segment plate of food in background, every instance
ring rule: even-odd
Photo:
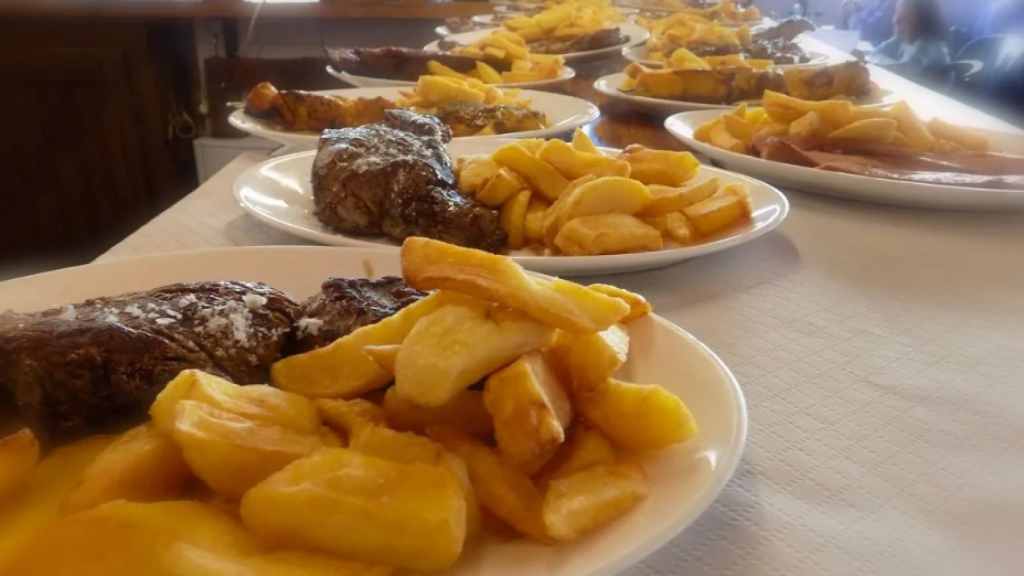
[[[268,83],[260,84],[250,94],[243,107],[228,116],[232,126],[256,136],[267,138],[298,149],[315,149],[323,130],[359,126],[381,121],[388,109],[407,108],[417,113],[435,115],[447,124],[456,138],[492,138],[498,135],[515,138],[545,137],[566,132],[597,119],[601,113],[594,104],[575,97],[540,91],[496,88],[478,81],[441,76],[421,76],[416,85],[407,88],[357,88],[314,92],[278,90]]]
[[[486,36],[460,54],[432,52],[398,47],[368,48],[326,48],[325,52],[328,62],[327,73],[356,87],[414,86],[420,76],[431,75],[447,76],[467,80],[471,78],[501,88],[532,88],[553,85],[573,78],[576,71],[566,66],[561,56],[532,54],[525,48],[525,40],[508,32],[503,32],[497,35]],[[505,48],[493,48],[496,42]]]
[[[730,0],[723,0],[713,5],[705,6],[695,6],[683,0],[622,0],[621,5],[638,8],[643,11],[663,14],[668,17],[694,17],[716,22],[724,26],[733,27],[748,26],[752,28],[768,22],[756,6],[740,7],[737,2]]]
[[[740,103],[756,105],[767,91],[774,91],[809,100],[847,99],[858,105],[879,108],[890,106],[899,100],[898,95],[871,82],[869,68],[861,62],[854,61],[824,66],[779,68],[773,67],[760,69],[747,66],[749,62],[739,61],[741,65],[715,68],[661,69],[647,69],[635,63],[628,65],[625,72],[603,76],[596,81],[593,87],[599,92],[633,107],[658,114],[697,110],[718,110],[731,108]]]
[[[602,576],[628,568],[687,528],[715,500],[740,462],[748,426],[742,390],[727,366],[705,344],[655,313],[642,296],[608,285],[587,286],[528,273],[510,259],[414,237],[398,251],[309,247],[264,247],[182,252],[93,264],[0,283],[0,296],[16,321],[0,324],[1,382],[12,387],[14,417],[4,424],[28,426],[13,435],[3,432],[5,545],[0,562],[7,574],[320,574],[386,576],[394,572],[475,575]]]
[[[624,21],[619,12],[586,8],[581,9],[571,4],[559,4],[532,16],[522,15],[502,22],[501,28],[482,30],[453,35],[427,45],[424,50],[452,52],[458,54],[473,53],[473,47],[482,39],[500,30],[514,34],[525,41],[527,50],[533,54],[560,55],[567,60],[588,58],[613,53],[624,47],[640,44],[647,40],[649,33],[641,27]],[[498,42],[492,42],[492,49],[503,50],[515,49]]]
[[[687,112],[667,118],[666,129],[690,147],[728,169],[803,191],[881,203],[935,208],[992,210],[1024,208],[1024,134],[976,130],[950,124],[936,116],[925,122],[906,102],[900,101],[887,110],[854,106],[850,101],[833,100],[812,102],[768,92],[763,99],[764,107],[741,107],[725,113],[718,111]]]
[[[332,132],[318,150],[274,158],[248,170],[235,179],[234,194],[240,205],[254,217],[274,227],[316,242],[332,245],[396,249],[402,239],[413,234],[498,253],[509,252],[517,262],[533,270],[564,275],[616,273],[660,267],[729,248],[754,239],[778,226],[789,212],[785,196],[766,184],[699,164],[692,154],[632,147],[623,150],[599,149],[579,130],[571,143],[542,139],[446,142],[443,129],[428,135],[429,126],[403,127],[400,118],[386,126]],[[388,111],[395,116],[408,112]],[[368,142],[373,151],[362,149]]]
[[[714,22],[691,16],[673,16],[651,21],[637,21],[652,34],[650,40],[640,49],[624,53],[633,60],[658,64],[668,61],[681,50],[701,58],[714,57],[740,56],[746,59],[769,61],[779,65],[807,64],[820,56],[808,54],[797,40],[800,35],[815,28],[814,24],[804,19],[792,18],[775,25],[756,30],[745,27],[733,30]]]
[[[718,56],[699,56],[692,52],[688,48],[680,47],[667,56],[659,52],[649,54],[645,45],[622,48],[622,56],[630,61],[650,69],[665,68],[675,69],[692,67],[703,68],[712,68],[724,66],[748,65],[752,67],[765,68],[774,66],[780,68],[808,66],[818,66],[829,63],[831,57],[820,52],[804,51],[797,60],[787,56],[765,59],[754,58],[752,53],[737,53]]]

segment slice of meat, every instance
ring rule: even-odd
[[[583,35],[570,40],[543,39],[528,43],[529,50],[534,53],[558,55],[602,49],[626,43],[627,39],[618,28],[607,28]]]
[[[31,314],[7,313],[0,316],[0,389],[8,404],[13,404],[20,420],[29,426],[46,444],[61,444],[93,434],[122,429],[143,420],[149,406],[164,385],[185,368],[199,368],[243,384],[267,382],[269,367],[279,357],[299,306],[285,294],[262,284],[239,282],[204,282],[173,285],[145,292],[95,299],[71,306]]]
[[[546,124],[546,119],[543,113],[525,108],[506,105],[489,105],[473,102],[455,102],[439,107],[435,113],[438,118],[452,129],[453,136],[459,137],[474,135],[482,129],[491,126],[497,134],[501,134],[542,129]]]
[[[785,20],[775,25],[753,33],[752,38],[753,42],[772,42],[780,40],[790,42],[794,40],[801,34],[815,30],[816,26],[810,21],[806,19],[793,17]]]
[[[477,59],[467,56],[406,48],[391,47],[381,48],[324,48],[325,54],[332,68],[357,75],[400,80],[416,81],[420,76],[430,74],[427,64],[431,61],[436,61],[458,72],[467,73],[475,69]],[[509,63],[485,56],[484,61],[499,71],[505,71],[510,69]]]
[[[351,333],[360,328],[377,323],[427,295],[408,286],[402,278],[389,276],[374,280],[368,279],[332,278],[324,282],[319,293],[302,304],[288,347],[289,354],[305,352],[326,346],[338,339]]]
[[[946,172],[902,170],[871,166],[854,162],[830,162],[817,167],[822,170],[852,174],[885,179],[929,184],[976,188],[1012,190],[1024,190],[1024,176],[1016,175],[1008,175],[1000,176]]]
[[[418,122],[441,122],[436,119],[418,120],[413,132],[391,126],[407,127],[409,120],[388,110],[385,122],[356,128],[325,131],[320,139],[312,170],[312,181],[315,215],[326,225],[340,232],[362,234],[385,234],[399,241],[411,236],[423,236],[463,246],[498,252],[506,250],[507,238],[499,223],[498,213],[460,195],[456,189],[454,172],[442,138],[426,135],[427,127]],[[443,136],[446,131],[439,125],[432,131]]]

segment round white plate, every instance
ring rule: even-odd
[[[340,72],[327,65],[326,69],[327,73],[342,81],[357,87],[367,88],[386,87],[407,87],[414,86],[417,82],[404,80],[396,80],[355,75],[344,71]],[[554,85],[572,79],[576,74],[575,70],[565,65],[560,76],[556,78],[528,82],[495,84],[500,88],[537,88]]]
[[[636,108],[657,114],[673,114],[686,111],[705,110],[721,110],[734,108],[738,103],[730,104],[714,104],[654,98],[634,95],[618,90],[626,78],[625,73],[616,73],[600,77],[594,84],[595,89],[611,98],[623,101]],[[856,102],[862,106],[876,108],[886,108],[901,100],[897,93],[887,90],[879,89],[878,93],[873,95],[869,100]],[[760,101],[751,101],[747,104],[757,105]]]
[[[613,26],[618,28],[621,34],[627,37],[626,42],[601,49],[561,54],[566,61],[577,59],[587,59],[592,57],[620,52],[622,48],[641,44],[646,41],[649,36],[649,32],[636,24],[628,23],[618,23]],[[494,32],[498,28],[492,28],[451,35],[445,39],[465,45],[468,45]],[[424,47],[424,50],[433,51],[439,51],[438,41],[434,41]]]
[[[626,59],[643,65],[649,68],[662,68],[664,63],[657,61],[647,59],[646,50],[645,46],[634,46],[622,48],[622,54]],[[817,52],[808,51],[807,54],[810,58],[808,62],[799,64],[781,65],[775,66],[782,69],[796,67],[803,67],[823,65],[828,63],[830,59],[828,55]]]
[[[271,159],[249,169],[239,175],[234,184],[234,194],[241,207],[256,218],[276,228],[315,242],[330,245],[398,249],[398,243],[384,236],[345,235],[331,230],[315,217],[310,175],[315,152],[309,151]],[[539,256],[531,250],[517,250],[510,255],[525,267],[535,271],[569,276],[620,273],[662,267],[736,246],[759,237],[779,225],[788,213],[788,201],[778,190],[764,183],[714,168],[702,166],[695,183],[718,175],[723,183],[742,182],[750,189],[754,207],[754,217],[748,225],[731,231],[727,236],[699,245],[687,247],[672,247],[657,251],[618,255],[592,256]],[[452,159],[477,154],[488,154],[513,140],[493,140],[472,142],[453,142],[447,146]],[[618,154],[618,150],[606,150],[610,154]]]
[[[693,111],[674,115],[666,120],[665,125],[669,132],[693,149],[728,169],[801,191],[887,204],[944,209],[977,210],[1024,209],[1024,190],[996,190],[927,184],[881,179],[821,170],[766,160],[757,157],[726,151],[696,140],[692,135],[697,127],[720,116],[721,111]],[[993,149],[1019,153],[1024,147],[1024,134],[980,130],[989,136]]]
[[[621,519],[570,546],[547,546],[526,541],[488,541],[468,546],[461,561],[444,576],[612,576],[641,560],[677,535],[711,505],[737,467],[747,434],[747,415],[742,390],[725,364],[710,350],[691,335],[660,317],[649,316],[627,324],[631,345],[630,358],[619,374],[624,380],[660,384],[684,401],[700,426],[700,434],[694,441],[644,457],[640,462],[651,484],[648,498]],[[400,275],[398,252],[373,250],[314,247],[261,247],[184,252],[98,263],[0,283],[0,303],[19,311],[29,311],[78,302],[91,297],[115,295],[185,281],[236,280],[264,282],[301,299],[317,293],[322,282],[329,277],[352,277]]]
[[[434,29],[436,35],[446,38],[454,33],[445,25],[441,25]]]
[[[554,93],[531,90],[523,90],[520,97],[532,99],[531,108],[545,114],[551,126],[540,130],[527,131],[498,136],[478,136],[461,138],[457,140],[480,140],[495,139],[549,137],[563,133],[592,122],[600,116],[600,110],[593,104],[579,98]],[[231,125],[247,133],[279,142],[296,149],[315,150],[319,137],[319,133],[286,131],[270,123],[247,115],[243,109],[237,109],[228,118]],[[319,91],[318,94],[340,95],[348,98],[367,97],[383,97],[393,100],[402,98],[400,87],[388,88],[359,88]]]

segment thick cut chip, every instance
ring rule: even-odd
[[[372,325],[361,328],[323,348],[280,360],[271,367],[271,379],[274,386],[310,397],[354,398],[383,387],[391,381],[392,375],[365,352],[366,346],[396,345],[401,343],[419,320],[452,300],[452,295],[435,293],[401,310],[394,315]]]
[[[361,428],[385,425],[385,416],[382,408],[363,398],[350,400],[328,399],[315,399],[314,403],[325,423],[334,430],[348,438]]]
[[[369,426],[358,430],[352,437],[349,448],[362,454],[405,464],[417,463],[438,464],[444,454],[444,449],[438,444],[425,437],[410,433],[393,430],[380,426]]]
[[[680,211],[692,205],[711,197],[718,191],[720,182],[717,176],[685,188],[678,188],[651,186],[650,190],[654,196],[652,201],[636,215],[642,217],[653,217]]]
[[[519,143],[513,143],[505,146],[496,151],[492,157],[496,163],[511,170],[524,179],[534,191],[551,201],[556,200],[569,185],[569,181],[554,167],[533,155]]]
[[[424,406],[402,399],[393,386],[385,394],[382,406],[388,425],[398,430],[424,433],[429,426],[445,426],[455,428],[476,437],[485,438],[493,434],[493,421],[484,404],[483,392],[472,390],[463,391],[441,406]]]
[[[174,417],[175,406],[181,399],[198,401],[253,421],[274,424],[301,432],[313,433],[321,427],[321,421],[310,399],[303,396],[263,385],[240,386],[224,379],[198,370],[184,370],[173,380],[167,384],[150,408],[150,414],[157,429],[166,434],[170,434]]]
[[[699,167],[699,162],[690,152],[678,152],[648,149],[637,145],[632,145],[623,150],[619,158],[628,162],[631,166],[630,177],[645,184],[658,184],[670,186],[680,186],[692,178],[696,173]]]
[[[694,226],[701,236],[710,236],[750,217],[750,206],[741,194],[723,194],[715,196],[684,209],[683,213]]]
[[[368,346],[364,348],[365,353],[385,370],[393,374],[395,362],[401,345],[381,345],[379,346]]]
[[[501,227],[508,236],[508,247],[513,250],[522,248],[525,243],[525,231],[526,219],[532,193],[528,190],[522,190],[511,197],[501,206],[499,221]]]
[[[494,419],[495,437],[499,453],[509,463],[529,475],[536,473],[554,454],[565,438],[565,427],[569,425],[573,414],[571,405],[563,383],[559,381],[555,372],[547,363],[543,354],[536,352],[524,356],[512,364],[490,376],[486,381],[484,395],[485,404]]]
[[[624,448],[635,450],[659,450],[675,444],[682,443],[696,436],[698,432],[697,425],[689,411],[680,399],[661,386],[636,384],[609,379],[603,383],[575,396],[575,406],[582,416],[616,444]]]
[[[620,254],[645,251],[659,250],[663,248],[663,239],[660,232],[634,216],[618,213],[586,216],[572,220],[561,229],[555,240],[556,247],[568,256],[586,256],[610,254]]]
[[[652,307],[648,301],[641,295],[618,287],[605,284],[591,284],[588,288],[606,295],[621,299],[629,305],[630,311],[628,315],[621,320],[625,323],[646,316],[652,312]]]
[[[551,139],[538,151],[538,158],[554,167],[569,180],[575,180],[588,174],[592,174],[599,177],[607,176],[628,177],[631,169],[630,163],[597,153],[580,152],[562,140]]]
[[[615,325],[600,332],[576,336],[566,348],[563,360],[573,381],[572,385],[574,392],[584,392],[602,384],[616,372],[627,360],[629,349],[629,333],[620,325]]]
[[[484,377],[526,353],[541,348],[552,342],[555,330],[522,313],[479,300],[464,303],[448,305],[423,318],[409,334],[396,361],[395,388],[400,398],[423,406],[442,406]]]
[[[497,174],[490,178],[476,194],[475,199],[482,204],[491,208],[498,208],[510,198],[518,192],[524,189],[526,185],[519,176],[507,168],[502,167]]]
[[[535,481],[541,488],[546,488],[551,480],[563,477],[598,465],[614,463],[617,459],[615,449],[611,442],[598,430],[581,422],[574,425],[568,438],[555,455],[535,477]]]
[[[292,462],[325,447],[321,434],[304,434],[272,424],[254,422],[197,401],[185,400],[178,403],[171,435],[182,450],[185,460],[196,476],[216,492],[230,498],[238,498],[255,485]]]
[[[405,241],[402,250],[402,268],[406,280],[411,286],[423,290],[439,289],[456,291],[522,311],[541,322],[574,333],[584,333],[602,330],[619,321],[629,313],[629,307],[623,301],[588,289],[578,284],[559,279],[547,280],[531,278],[519,265],[509,258],[422,238],[410,238]]]
[[[460,555],[466,535],[466,502],[463,489],[453,474],[439,466],[422,464],[403,464],[340,448],[322,450],[311,456],[295,462],[250,490],[242,500],[241,515],[244,525],[266,544],[275,547],[291,547],[332,553],[367,562],[392,565],[415,571],[438,571],[452,566]]]
[[[598,465],[552,481],[545,495],[543,512],[546,529],[550,535],[561,542],[570,542],[585,534],[604,527],[624,515],[647,496],[649,489],[646,477],[638,464],[624,463]]]
[[[574,132],[572,140],[572,147],[576,150],[580,152],[597,154],[601,152],[588,135],[580,129],[578,127]]]
[[[542,496],[527,476],[502,460],[495,452],[482,443],[454,429],[442,427],[433,427],[428,430],[429,436],[461,459],[466,465],[472,485],[483,508],[510,525],[524,535],[543,542],[550,541],[543,524],[542,513]]]
[[[172,499],[182,491],[193,475],[182,455],[181,450],[170,437],[160,432],[150,423],[129,430],[111,444],[86,468],[78,485],[68,494],[62,505],[62,514],[72,514],[93,508],[107,502],[122,500],[134,502],[154,502]]]

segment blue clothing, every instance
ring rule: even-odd
[[[894,37],[880,45],[867,58],[870,63],[879,65],[891,69],[895,72],[908,77],[917,78],[932,76],[942,73],[951,61],[946,44],[943,40],[918,39],[912,42],[907,42]]]
[[[1018,0],[1005,0],[994,2],[980,15],[975,25],[974,36],[979,37],[1007,34],[1019,34],[1024,33],[1024,1]]]
[[[876,46],[893,37],[894,29],[893,23],[897,0],[875,0],[874,3],[850,17],[850,28],[859,31],[861,39]]]

